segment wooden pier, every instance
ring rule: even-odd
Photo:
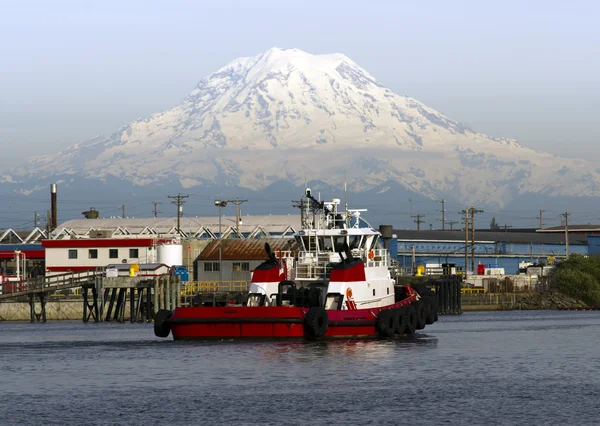
[[[51,295],[64,291],[80,293],[83,306],[82,321],[91,322],[111,321],[124,322],[127,303],[129,301],[129,320],[133,322],[152,321],[155,313],[160,309],[172,310],[181,305],[181,290],[179,277],[170,275],[158,276],[130,276],[106,277],[103,269],[98,270],[41,277],[24,281],[10,283],[10,292],[6,292],[6,286],[0,297],[0,303],[4,301],[27,301],[29,305],[29,316],[31,322],[47,322],[46,305]]]

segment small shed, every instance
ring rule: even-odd
[[[250,281],[252,270],[268,258],[265,249],[265,243],[268,243],[274,252],[297,252],[298,246],[293,238],[262,238],[249,240],[235,239],[222,239],[221,244],[221,264],[219,260],[219,240],[212,241],[201,253],[196,260],[195,271],[195,281],[218,281],[220,277],[220,268],[222,264],[222,281]]]

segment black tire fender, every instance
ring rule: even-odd
[[[393,337],[395,331],[396,321],[393,310],[386,309],[380,311],[378,316],[376,324],[376,330],[378,335],[383,338],[389,338]]]
[[[311,307],[306,313],[304,319],[304,324],[307,336],[311,338],[321,337],[325,335],[327,331],[328,327],[328,316],[327,312],[324,308],[320,307]]]
[[[407,322],[405,309],[404,307],[400,307],[400,308],[395,309],[396,321],[395,334],[402,335],[406,333],[407,326]]]
[[[416,329],[416,323],[417,321],[416,316],[416,312],[414,307],[412,304],[404,307],[405,311],[406,327],[406,333],[410,334],[414,334],[414,333]]]
[[[154,318],[154,332],[157,337],[165,338],[169,336],[171,329],[170,325],[169,320],[172,315],[171,311],[162,309],[164,310],[159,310],[156,314]]]
[[[413,303],[414,308],[416,313],[416,329],[419,330],[424,329],[426,324],[425,323],[425,317],[426,313],[424,307],[423,301],[419,299],[419,301]]]
[[[433,324],[435,321],[435,316],[434,311],[433,300],[432,296],[425,296],[427,297],[423,297],[422,302],[423,300],[424,309],[426,313],[425,318],[425,322],[428,326],[429,325]]]

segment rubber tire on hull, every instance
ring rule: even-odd
[[[413,284],[412,286],[417,292],[422,297],[428,296],[432,296],[433,294],[432,290],[431,290],[424,284]]]
[[[311,307],[306,313],[304,319],[305,332],[308,337],[313,339],[315,338],[324,336],[326,334],[328,327],[328,316],[327,312],[324,308],[320,307]]]
[[[159,310],[156,314],[154,318],[154,332],[157,337],[165,338],[169,336],[171,329],[168,319],[172,316],[172,312],[168,310]]]
[[[414,308],[416,313],[416,329],[419,330],[424,329],[426,324],[425,323],[425,314],[426,316],[425,308],[424,304],[422,300],[413,303]]]
[[[411,305],[409,305],[404,307],[405,311],[406,327],[406,333],[410,334],[414,334],[414,333],[416,329],[416,312],[414,307],[412,303]]]
[[[383,338],[392,338],[394,334],[396,328],[397,318],[394,314],[395,311],[388,309],[380,311],[377,320],[376,327],[378,335]]]
[[[425,322],[428,326],[429,325],[433,324],[435,321],[435,316],[434,311],[433,300],[432,296],[426,296],[422,298],[426,314]]]
[[[396,323],[395,334],[401,335],[405,334],[407,329],[407,325],[406,312],[405,307],[399,307],[401,308],[394,309],[396,317]]]

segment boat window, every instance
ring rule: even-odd
[[[369,249],[373,247],[373,243],[374,237],[372,236],[366,236],[365,239],[365,241],[363,242],[365,249],[369,250]]]
[[[306,249],[304,245],[304,241],[303,241],[302,237],[298,236],[295,236],[295,239],[297,244],[300,248],[303,251],[307,250]]]
[[[319,245],[320,251],[324,251],[329,252],[333,250],[332,240],[331,237],[326,236],[328,237],[319,237]]]
[[[360,248],[361,240],[362,236],[358,235],[356,235],[350,237],[350,243],[349,245],[350,249],[356,249]]]
[[[378,247],[378,237],[376,236],[372,239],[372,243],[370,248],[373,249],[377,249]]]
[[[316,251],[316,240],[314,237],[304,236],[303,235],[302,239],[305,251]]]
[[[338,252],[343,251],[344,249],[344,244],[346,241],[346,237],[344,236],[335,236],[337,237],[333,237],[335,251]]]

